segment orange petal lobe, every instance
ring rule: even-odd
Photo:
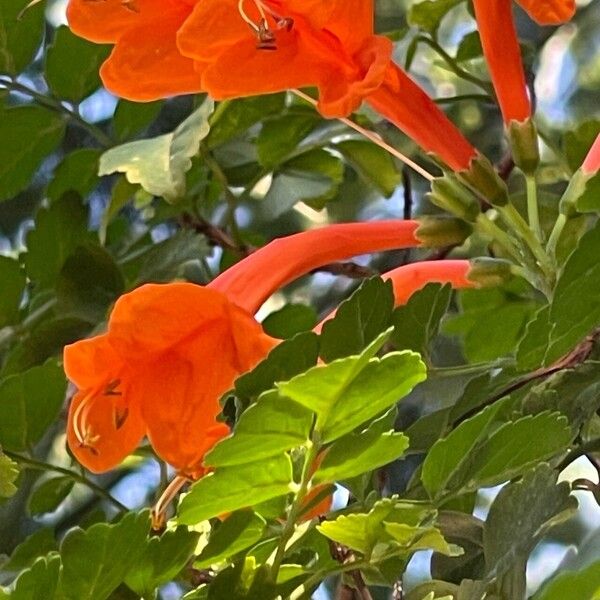
[[[576,9],[576,5],[575,0],[517,0],[524,10],[540,25],[557,25],[568,21],[574,16]]]

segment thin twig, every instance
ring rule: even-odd
[[[128,507],[115,498],[106,490],[83,475],[75,471],[31,458],[22,455],[5,449],[4,453],[10,458],[20,464],[29,469],[57,473],[68,477],[86,486],[98,496],[106,500],[115,506],[119,511],[124,512],[129,511]]]
[[[366,129],[349,119],[345,118],[339,118],[338,120],[358,132],[378,146],[384,149],[393,156],[397,158],[429,181],[433,181],[436,177],[430,173],[411,159],[383,140],[378,134]],[[292,92],[296,95],[316,107],[317,102],[308,95],[296,89],[292,90]]]

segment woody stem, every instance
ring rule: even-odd
[[[425,169],[395,148],[388,144],[375,133],[366,129],[349,119],[345,118],[338,118],[338,120],[359,133],[371,141],[414,170],[429,181],[433,181],[435,177]],[[290,90],[296,95],[316,107],[317,102],[312,98],[299,90]]]

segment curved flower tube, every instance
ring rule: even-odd
[[[244,260],[206,287],[183,283],[145,285],[121,297],[116,303],[109,319],[106,333],[68,346],[64,350],[64,366],[68,377],[78,388],[69,410],[67,439],[72,452],[81,463],[94,472],[102,472],[115,467],[134,450],[145,434],[159,456],[187,476],[194,477],[202,473],[202,457],[229,429],[215,418],[220,412],[219,397],[230,388],[236,377],[249,370],[264,357],[278,341],[266,335],[252,315],[266,297],[286,283],[324,263],[362,253],[420,245],[416,232],[419,225],[416,221],[385,221],[372,223],[335,225],[277,240]],[[322,249],[313,256],[315,248]]]
[[[600,133],[596,139],[586,157],[581,167],[582,172],[587,175],[592,175],[597,173],[600,169]]]
[[[512,121],[523,122],[531,117],[532,107],[522,62],[521,52],[512,11],[512,0],[474,0],[473,4],[484,53],[504,120],[507,125]],[[575,12],[575,0],[550,0],[542,2],[538,0],[520,0],[519,4],[540,24],[558,24],[569,20]]]

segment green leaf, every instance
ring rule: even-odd
[[[552,526],[565,520],[573,515],[577,506],[577,501],[570,497],[570,486],[566,481],[557,485],[558,472],[546,464],[541,464],[526,474],[521,481],[508,484],[499,493],[492,505],[484,529],[483,540],[488,573],[499,577],[513,568],[522,569],[523,575],[526,563],[530,553],[537,544],[542,535]],[[567,597],[580,598],[577,594]]]
[[[17,488],[14,483],[19,475],[18,465],[2,452],[0,447],[0,498],[8,498],[13,496],[17,492]]]
[[[296,113],[289,113],[269,119],[263,125],[256,142],[259,161],[264,167],[272,168],[285,161],[289,154],[295,151],[300,143],[319,123],[321,119],[313,110]]]
[[[407,16],[408,22],[411,26],[417,27],[435,36],[442,20],[448,12],[464,0],[425,0],[411,6]]]
[[[262,323],[263,328],[268,335],[282,339],[292,338],[297,334],[302,332],[311,330],[317,323],[317,315],[315,311],[312,307],[301,304],[286,304],[283,308],[268,315]]]
[[[438,333],[441,321],[448,309],[452,294],[451,286],[432,283],[412,295],[406,304],[397,308],[392,315],[392,323],[394,327],[392,338],[393,343],[399,348],[412,350],[425,355],[429,355],[429,346],[432,340]]]
[[[42,40],[45,22],[44,15],[44,5],[40,3],[24,10],[30,4],[30,0],[2,0],[0,7],[0,73],[11,75],[18,75],[33,60]]]
[[[576,208],[579,213],[587,213],[589,212],[596,213],[600,212],[600,174],[597,174],[586,180],[580,195],[576,200]]]
[[[115,172],[123,172],[130,183],[138,183],[150,194],[163,197],[171,203],[185,196],[185,174],[192,166],[191,158],[198,153],[200,142],[208,135],[210,128],[208,120],[213,108],[213,102],[207,98],[202,105],[196,110],[171,133],[154,138],[130,142],[111,149],[104,153],[100,160],[99,175],[108,175]]]
[[[293,376],[305,371],[317,363],[319,345],[317,335],[311,332],[305,332],[298,335],[277,345],[262,362],[257,365],[253,370],[237,379],[235,383],[235,390],[237,395],[242,398],[252,398],[267,390],[273,388],[276,382],[290,380]]]
[[[165,102],[161,101],[139,103],[126,100],[120,99],[116,108],[112,123],[114,130],[119,141],[123,141],[128,139],[146,129],[155,120],[163,106]]]
[[[564,135],[564,145],[567,161],[572,171],[575,171],[580,168],[593,143],[600,132],[600,120],[589,120],[582,123],[574,129],[570,128]]]
[[[2,283],[2,292],[0,295],[0,329],[17,321],[19,314],[19,309],[25,287],[26,281],[25,275],[17,261],[8,257],[0,256],[0,280]]]
[[[101,151],[97,149],[87,148],[83,148],[70,153],[63,159],[56,169],[47,190],[47,194],[50,200],[56,201],[65,194],[70,191],[76,192],[80,197],[85,198],[95,188],[99,181],[97,173],[98,169],[98,163]]]
[[[333,521],[325,521],[317,527],[318,531],[328,538],[361,553],[366,557],[370,556],[377,544],[394,541],[394,537],[386,531],[386,523],[404,524],[416,535],[422,523],[431,519],[434,513],[429,506],[393,498],[387,498],[377,502],[368,513],[357,513],[340,516]]]
[[[176,530],[166,531],[162,535],[149,538],[142,553],[127,573],[124,580],[127,586],[144,598],[152,598],[156,589],[174,579],[179,574],[189,561],[193,554],[198,540],[198,534],[185,528],[177,528]]]
[[[305,408],[272,391],[264,394],[242,414],[235,428],[233,435],[219,442],[205,457],[204,462],[205,466],[221,467],[252,462],[278,455],[308,442],[314,415]]]
[[[207,146],[211,149],[221,145],[242,133],[252,126],[270,115],[278,113],[285,108],[285,93],[265,95],[257,97],[241,98],[220,102],[210,120],[211,130],[207,138]]]
[[[586,568],[576,572],[561,572],[544,585],[540,592],[534,596],[534,600],[563,600],[567,598],[571,598],[579,600],[597,600],[600,593],[600,561],[592,564]]]
[[[8,572],[18,572],[28,568],[40,557],[58,549],[53,530],[48,528],[42,528],[27,537],[16,547],[8,561],[2,565],[2,570]]]
[[[339,143],[335,146],[363,179],[377,188],[384,197],[389,198],[395,191],[401,182],[401,176],[389,152],[368,141],[358,140],[347,140]]]
[[[16,195],[28,186],[45,158],[56,149],[62,140],[65,128],[65,122],[61,116],[53,112],[37,106],[19,106],[7,108],[0,105],[0,138],[2,142],[0,149],[0,200],[6,200]],[[4,24],[0,21],[0,34]],[[0,47],[2,42],[2,35],[0,35]],[[3,14],[0,8],[0,20]],[[0,51],[0,60],[3,55]]]
[[[62,315],[80,318],[94,323],[101,320],[105,317],[107,309],[124,290],[125,284],[122,273],[112,257],[102,246],[88,242],[78,246],[65,262],[56,281],[57,311]]]
[[[88,42],[82,38],[73,34],[67,26],[61,26],[55,31],[52,43],[47,49],[45,59],[45,77],[51,91],[59,98],[73,102],[80,102],[100,87],[99,67],[110,54],[111,46]]]
[[[489,487],[510,479],[520,474],[533,465],[551,457],[562,451],[566,451],[572,439],[573,434],[566,418],[558,413],[543,412],[535,416],[529,415],[513,422],[506,423],[481,444],[471,459],[471,464],[466,476],[469,480],[468,487],[472,490],[482,487]]]
[[[28,504],[28,512],[33,516],[47,513],[54,512],[70,493],[74,485],[74,481],[71,477],[64,476],[60,477],[54,477],[46,480],[34,490],[29,499]]]
[[[350,434],[338,440],[328,449],[322,462],[312,479],[315,485],[348,479],[383,466],[401,457],[408,447],[409,439],[404,434],[392,431],[381,434],[379,430],[374,428],[359,434]]]
[[[377,277],[364,281],[358,289],[338,307],[335,317],[325,322],[320,339],[320,354],[326,362],[361,352],[383,331],[389,327],[394,301],[392,283]]]
[[[305,202],[316,209],[320,209],[330,200],[334,198],[344,175],[344,165],[340,159],[322,148],[318,148],[304,153],[286,162],[275,175],[269,190],[261,204],[261,211],[272,219],[279,217],[289,210],[299,202]]]
[[[479,58],[483,56],[483,50],[479,33],[478,31],[474,31],[465,35],[460,42],[456,55],[456,62],[464,62]]]
[[[582,237],[577,248],[568,259],[556,286],[550,310],[549,318],[551,329],[549,344],[544,361],[545,366],[552,363],[567,353],[587,335],[600,325],[600,302],[598,302],[598,290],[600,290],[600,263],[595,259],[600,253],[600,223]]]
[[[183,276],[186,265],[190,263],[197,262],[210,255],[211,250],[205,237],[190,230],[183,230],[177,232],[171,237],[151,247],[144,257],[137,279],[139,284],[151,282],[160,283],[167,283]]]
[[[496,402],[473,417],[464,421],[445,438],[435,443],[427,455],[422,468],[421,479],[426,490],[431,498],[439,497],[448,487],[464,465],[469,461],[480,441],[485,438],[487,432],[503,405],[503,402]]]
[[[57,589],[61,564],[60,558],[54,554],[52,554],[46,557],[40,558],[28,569],[21,573],[14,583],[14,589],[9,595],[10,600],[51,600],[57,597]]]
[[[80,243],[88,238],[87,224],[88,214],[78,195],[73,193],[68,193],[55,202],[48,208],[40,208],[36,215],[34,229],[27,234],[27,251],[24,261],[28,276],[41,287],[48,287],[53,285],[66,260]]]
[[[147,512],[137,513],[127,513],[117,524],[98,523],[86,530],[76,528],[69,531],[61,543],[60,552],[63,565],[60,582],[60,590],[66,600],[106,600],[124,579],[127,574],[143,553],[150,523]]]
[[[235,512],[212,531],[208,542],[194,563],[194,567],[199,569],[206,568],[223,560],[230,558],[252,546],[262,538],[267,522],[259,515],[247,509]]]
[[[551,332],[550,315],[550,305],[544,305],[532,318],[527,325],[524,337],[519,344],[517,351],[517,362],[518,366],[521,371],[532,371],[544,363],[544,359],[548,346]]]
[[[361,355],[335,361],[324,367],[316,367],[294,378],[288,382],[278,384],[281,393],[316,413],[317,417],[317,428],[321,433],[324,444],[337,439],[386,410],[410,392],[414,386],[426,378],[426,370],[418,355],[410,352],[392,353],[381,359],[370,358],[385,339],[385,334],[365,350]]]
[[[0,381],[0,444],[8,450],[17,451],[27,450],[37,443],[57,417],[64,402],[66,390],[66,381],[62,370],[56,364],[50,363],[43,366],[34,367],[22,373],[10,376]]]
[[[477,290],[465,290],[460,293],[461,314],[446,321],[443,329],[445,333],[462,335],[464,340],[464,350],[470,362],[484,362],[493,360],[513,353],[524,333],[526,325],[540,305],[528,298],[529,291],[523,282],[515,281],[501,287]]]
[[[181,502],[178,513],[178,521],[183,524],[192,525],[228,512],[251,506],[278,496],[284,495],[292,491],[292,467],[290,459],[287,454],[238,466],[220,468],[199,480]]]

